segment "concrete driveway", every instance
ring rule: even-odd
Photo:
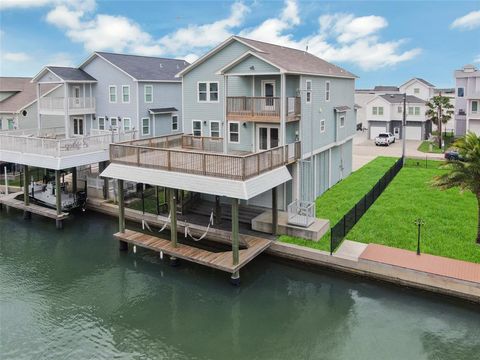
[[[402,153],[402,141],[398,140],[389,146],[375,146],[374,141],[367,138],[368,132],[364,132],[358,131],[353,140],[353,155],[352,170],[355,171],[378,156],[382,156],[401,157]],[[407,157],[412,157],[433,159],[443,159],[443,154],[424,153],[417,150],[422,141],[408,140],[406,142],[406,153]]]

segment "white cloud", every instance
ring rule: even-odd
[[[480,27],[480,10],[476,10],[478,11],[473,11],[465,15],[454,20],[450,26],[450,28],[455,29],[455,28],[463,30],[471,30],[475,28]]]
[[[54,54],[47,59],[47,63],[45,64],[60,66],[67,66],[74,67],[76,62],[75,60],[70,53],[59,52]]]
[[[474,62],[479,63],[480,63],[480,54],[478,55],[477,56],[474,60]]]
[[[30,60],[30,56],[27,54],[23,52],[5,52],[2,57],[4,60],[9,61],[20,62],[24,62]]]
[[[41,7],[49,4],[54,2],[51,0],[2,0],[0,3],[0,9],[5,9],[22,8]]]

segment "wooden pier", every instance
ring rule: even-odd
[[[239,250],[239,259],[238,264],[234,265],[233,258],[233,251],[214,252],[201,249],[188,245],[177,243],[176,246],[169,240],[135,231],[126,229],[125,232],[119,232],[114,235],[118,240],[158,252],[162,252],[173,257],[189,261],[230,273],[238,272],[240,269],[270,246],[272,240],[250,236],[242,236],[248,248]]]
[[[6,195],[0,195],[0,204],[34,214],[53,219],[60,221],[66,219],[69,214],[63,212],[57,215],[57,210],[31,203],[25,204],[24,200],[15,199],[19,196],[23,196],[24,192],[17,192]]]

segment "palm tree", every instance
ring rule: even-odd
[[[435,125],[437,125],[439,146],[440,150],[442,147],[442,124],[446,124],[451,118],[453,113],[453,105],[450,104],[450,99],[441,95],[441,92],[438,96],[434,96],[430,101],[426,103],[427,108],[426,115]]]
[[[442,189],[446,189],[454,187],[459,187],[463,191],[471,191],[476,195],[478,206],[478,225],[476,242],[480,245],[480,137],[472,132],[468,132],[465,136],[455,141],[453,145],[457,148],[462,161],[456,160],[448,160],[444,168],[449,168],[449,172],[435,177],[433,181],[434,185]]]

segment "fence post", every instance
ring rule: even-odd
[[[355,210],[354,209],[355,219],[355,223],[357,223],[357,204],[359,203],[355,204],[354,208]]]
[[[330,244],[330,255],[333,255],[333,228],[331,228]]]
[[[343,237],[347,236],[346,235],[346,217],[344,214],[343,219]]]

